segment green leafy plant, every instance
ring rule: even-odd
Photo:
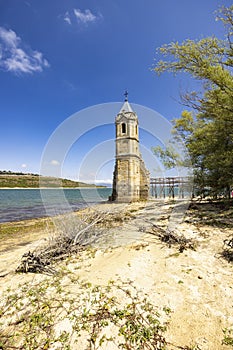
[[[195,80],[202,83],[199,91],[192,91],[183,93],[180,100],[187,109],[183,111],[180,117],[173,120],[173,137],[164,148],[156,147],[152,150],[158,155],[165,166],[171,168],[181,163],[185,166],[192,167],[194,171],[194,181],[198,189],[198,193],[203,197],[207,195],[213,198],[230,198],[232,185],[233,157],[233,145],[232,141],[233,133],[233,111],[232,107],[233,91],[233,78],[232,74],[233,60],[232,46],[233,34],[233,6],[218,8],[216,19],[223,23],[227,36],[223,39],[212,36],[195,40],[187,39],[180,43],[175,41],[164,45],[157,50],[158,56],[154,70],[158,75],[164,72],[181,73],[187,73]],[[187,149],[184,159],[179,159],[176,152],[176,148],[172,147],[174,142],[181,138]]]
[[[228,345],[233,347],[233,331],[232,329],[228,329],[226,327],[223,331],[224,335],[224,337],[222,341],[222,344]]]
[[[88,282],[80,281],[70,271],[64,270],[57,275],[52,277],[46,277],[38,283],[28,283],[18,288],[16,292],[7,290],[3,296],[0,306],[0,349],[4,350],[9,349],[39,350],[49,349],[54,344],[63,349],[80,349],[80,338],[85,344],[84,350],[99,350],[104,343],[113,343],[120,349],[142,349],[165,350],[167,343],[164,336],[166,329],[166,321],[171,310],[165,307],[159,311],[157,307],[150,302],[149,298],[128,281],[124,283],[111,281],[105,286],[96,286]],[[160,320],[163,315],[163,322]]]

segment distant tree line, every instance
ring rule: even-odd
[[[181,116],[173,120],[174,137],[178,136],[182,138],[188,151],[193,167],[195,184],[199,189],[200,193],[204,193],[208,188],[212,197],[224,196],[229,197],[233,188],[233,68],[233,6],[220,8],[216,13],[216,20],[221,21],[225,28],[225,38],[221,40],[213,36],[197,40],[192,40],[188,39],[181,43],[173,42],[158,48],[159,54],[163,54],[164,60],[157,61],[154,70],[159,74],[167,71],[175,74],[179,72],[184,72],[189,74],[196,80],[202,83],[199,91],[186,92],[181,95],[181,101],[188,109],[183,111]],[[171,143],[168,149],[159,147],[154,148],[155,153],[160,156],[166,165],[172,167],[178,159],[174,158],[176,153],[172,151]]]
[[[16,172],[11,171],[7,170],[0,170],[0,175],[26,175],[35,176],[39,176],[39,174],[28,173]]]

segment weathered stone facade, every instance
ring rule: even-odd
[[[116,132],[116,160],[113,178],[113,191],[110,200],[120,202],[133,202],[141,200],[147,200],[149,192],[149,173],[145,166],[140,154],[139,145],[138,118],[136,114],[132,109],[126,98],[122,107],[115,120]]]

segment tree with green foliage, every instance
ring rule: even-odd
[[[216,20],[220,20],[225,27],[226,33],[224,40],[221,40],[215,37],[209,37],[196,41],[187,39],[182,43],[173,42],[158,49],[159,53],[163,55],[166,59],[158,61],[154,69],[159,74],[166,71],[174,73],[183,72],[190,74],[196,80],[202,82],[202,86],[201,91],[193,91],[182,95],[182,103],[190,110],[184,110],[180,118],[173,120],[174,130],[174,134],[182,137],[192,162],[195,176],[195,182],[202,192],[205,187],[209,187],[214,197],[224,193],[228,196],[233,185],[233,76],[232,72],[233,64],[233,6],[229,7],[223,7],[218,10]],[[157,147],[155,151],[160,155],[163,160],[167,154],[166,164],[173,164],[172,156],[172,152],[160,149]]]

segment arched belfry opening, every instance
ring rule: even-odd
[[[145,166],[140,153],[139,148],[138,118],[128,101],[128,91],[125,94],[125,100],[121,109],[115,118],[116,130],[116,144],[115,165],[113,177],[113,189],[111,197],[109,198],[111,201],[124,202],[132,202],[142,200],[147,200],[149,195],[149,173]]]

